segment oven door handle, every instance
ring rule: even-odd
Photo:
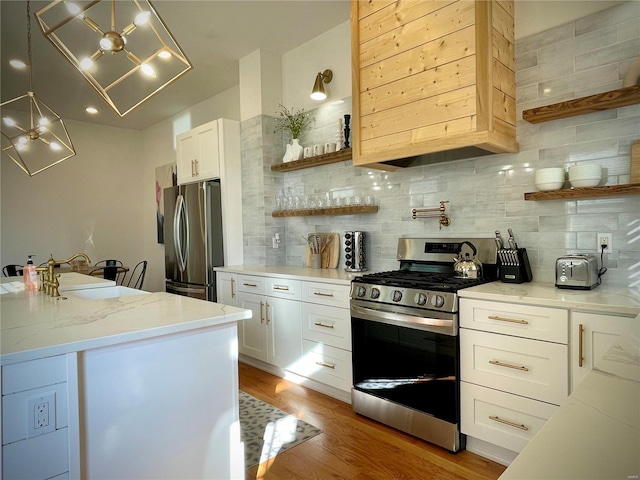
[[[457,336],[457,322],[449,319],[439,319],[427,317],[422,317],[406,314],[402,314],[375,309],[368,308],[356,305],[352,301],[351,306],[351,316],[363,319],[383,323],[391,323],[409,327],[412,325],[419,329],[453,336]]]

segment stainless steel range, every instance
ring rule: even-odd
[[[494,238],[454,238],[448,239],[402,238],[398,241],[397,257],[400,262],[400,270],[357,276],[351,283],[351,303],[353,376],[352,408],[356,412],[455,452],[464,447],[464,440],[460,432],[458,309],[458,290],[464,288],[497,280],[497,246]],[[477,264],[481,263],[481,275],[476,278],[460,278],[456,271],[454,257],[461,258],[465,249],[472,251]]]

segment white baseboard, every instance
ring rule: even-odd
[[[299,375],[259,360],[240,354],[239,361],[257,368],[279,377],[300,385],[304,386],[346,403],[351,404],[351,396],[350,392],[346,392],[329,385]]]
[[[516,457],[518,453],[490,443],[474,437],[467,436],[466,443],[466,450],[506,466],[510,465]]]

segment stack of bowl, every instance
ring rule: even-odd
[[[552,168],[543,168],[535,171],[535,184],[539,191],[559,190],[563,187],[565,180],[565,172],[563,168],[559,167]]]
[[[592,187],[596,186],[600,183],[602,176],[602,169],[600,165],[587,164],[583,165],[577,165],[570,167],[568,171],[569,179],[572,187]]]

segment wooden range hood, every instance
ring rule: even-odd
[[[351,9],[353,116],[353,164],[387,169],[466,158],[489,154],[517,152],[516,129],[514,40],[514,0],[484,0],[362,1],[352,0]]]

